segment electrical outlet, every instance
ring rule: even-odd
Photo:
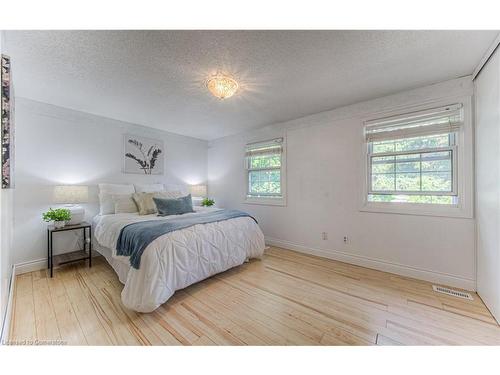
[[[322,232],[322,240],[328,240],[328,233],[326,232]]]
[[[349,240],[348,237],[349,236],[344,236],[343,240],[345,244],[347,244]]]

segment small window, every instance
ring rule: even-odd
[[[458,190],[457,173],[458,133],[463,120],[461,105],[456,105],[368,122],[365,130],[367,146],[367,168],[368,202],[422,203],[429,204],[456,205],[459,199]]]
[[[247,199],[281,200],[284,196],[283,171],[283,138],[277,138],[269,141],[249,144],[246,146],[245,159],[245,165],[247,172]]]

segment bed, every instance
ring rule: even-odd
[[[195,207],[195,212],[186,214],[161,217],[154,214],[148,215],[141,215],[134,213],[99,214],[93,218],[94,238],[94,249],[103,255],[117,274],[120,281],[124,286],[121,297],[123,303],[126,307],[139,312],[151,312],[164,303],[178,290],[216,274],[242,264],[248,259],[261,257],[265,247],[263,234],[255,220],[250,217],[239,217],[220,221],[194,225],[159,236],[146,246],[140,259],[140,268],[131,267],[131,258],[117,254],[117,242],[123,229],[131,224],[157,220],[165,221],[172,220],[179,216],[196,218],[196,216],[219,210],[214,208]]]

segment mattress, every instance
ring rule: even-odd
[[[241,217],[213,223],[199,224],[162,235],[149,244],[142,255],[140,268],[136,269],[130,266],[128,257],[116,255],[116,242],[122,228],[126,225],[141,221],[154,220],[168,220],[175,217],[160,217],[153,215],[141,215],[135,214],[98,215],[93,219],[94,229],[95,249],[104,256],[117,274],[124,287],[121,297],[125,306],[138,312],[150,312],[165,302],[178,290],[243,263],[248,259],[261,257],[264,250],[264,235],[255,221],[249,217]],[[184,215],[194,215],[214,209],[197,207],[196,212]]]

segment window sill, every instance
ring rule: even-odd
[[[438,205],[430,204],[408,203],[374,202],[366,202],[360,207],[359,211],[364,212],[395,214],[407,215],[428,216],[463,218],[473,219],[473,214],[459,205]]]
[[[286,206],[286,202],[285,198],[264,198],[250,197],[246,197],[244,203],[247,204],[265,205],[274,206]]]

